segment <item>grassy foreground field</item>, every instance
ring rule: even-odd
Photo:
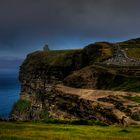
[[[0,140],[32,140],[30,139],[37,140],[139,140],[140,138],[140,126],[130,126],[126,128],[115,126],[97,126],[77,125],[57,124],[33,123],[29,122],[24,123],[26,122],[0,122]]]

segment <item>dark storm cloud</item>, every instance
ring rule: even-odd
[[[128,38],[140,36],[140,29],[139,27],[140,23],[140,19],[139,15],[140,11],[139,4],[140,6],[140,0],[0,0],[0,48],[1,52],[6,53],[6,52],[14,54],[14,52],[21,54],[24,54],[37,49],[45,42],[48,42],[54,49],[64,47],[68,47],[71,45],[75,47],[81,47],[86,43],[90,43],[89,40],[93,40],[93,41],[106,39],[109,40],[122,40]]]

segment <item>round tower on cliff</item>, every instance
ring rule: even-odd
[[[48,45],[46,43],[43,48],[43,51],[49,51],[50,50]]]

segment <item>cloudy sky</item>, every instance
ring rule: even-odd
[[[17,58],[23,58],[29,53],[41,49],[46,42],[51,49],[58,49],[79,48],[83,47],[88,44],[97,41],[110,41],[110,42],[126,40],[131,38],[140,37],[140,0],[0,0],[0,67],[2,62],[4,63],[3,59],[8,57]]]

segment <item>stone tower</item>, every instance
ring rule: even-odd
[[[43,48],[44,51],[49,51],[50,50],[47,44],[45,44]]]

